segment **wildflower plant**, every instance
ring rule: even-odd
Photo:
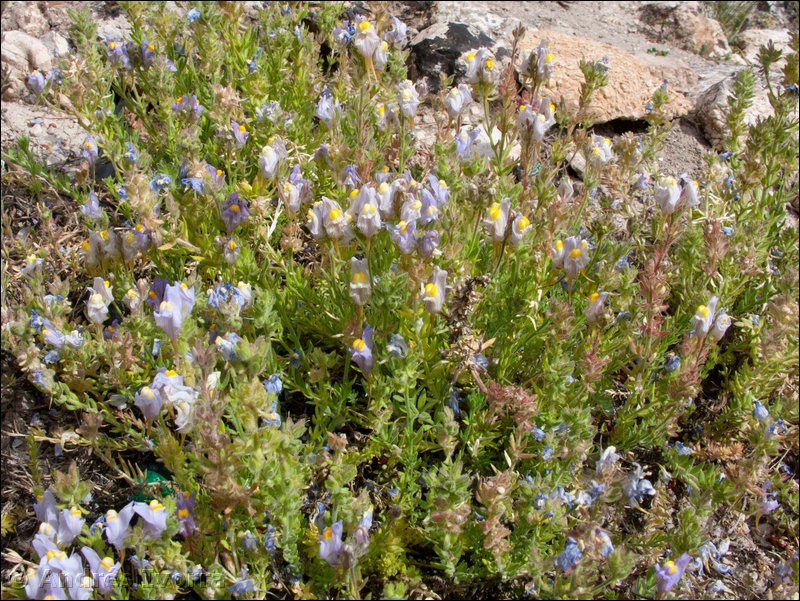
[[[51,486],[35,471],[29,511],[42,525],[15,564],[29,567],[27,578],[2,583],[15,596],[171,598],[192,588],[200,597],[250,596],[428,595],[445,577],[452,585],[503,581],[516,595],[559,596],[666,595],[700,577],[693,567],[717,507],[732,507],[786,535],[797,529],[796,490],[776,470],[797,432],[797,403],[784,374],[797,375],[798,235],[787,223],[785,204],[797,191],[797,37],[788,53],[782,81],[774,79],[780,52],[764,49],[761,73],[741,71],[730,102],[726,158],[710,152],[697,178],[662,172],[657,158],[669,130],[666,86],[654,90],[647,131],[638,136],[601,137],[593,130],[587,109],[615,66],[602,58],[580,63],[584,79],[577,113],[542,95],[560,60],[545,41],[522,57],[518,28],[507,60],[479,47],[462,57],[465,76],[436,97],[406,77],[406,26],[379,4],[373,14],[345,15],[337,4],[269,3],[257,9],[258,28],[239,3],[183,5],[169,12],[147,3],[125,3],[132,29],[127,39],[99,40],[86,11],[72,15],[76,52],[61,59],[59,81],[31,74],[29,85],[43,101],[73,112],[88,134],[81,150],[87,175],[76,182],[34,164],[24,139],[3,158],[21,168],[2,177],[33,188],[42,179],[76,206],[60,225],[44,220],[26,236],[4,236],[3,350],[14,355],[23,373],[58,410],[96,425],[61,443],[65,453],[93,452],[129,488],[140,475],[129,459],[137,453],[157,465],[167,484],[139,498],[98,508],[87,495],[87,473],[57,474]],[[757,76],[766,78],[774,114],[747,128],[743,116]],[[423,153],[416,136],[423,110],[436,115],[436,143]],[[572,180],[567,166],[579,152],[587,159],[582,181]],[[101,155],[114,166],[111,177],[96,178]]]

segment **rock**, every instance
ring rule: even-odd
[[[726,117],[729,109],[728,98],[732,93],[734,78],[732,77],[720,81],[713,85],[700,96],[691,114],[691,118],[698,126],[712,145],[721,150],[723,138],[727,135]],[[761,118],[765,118],[773,114],[773,110],[769,102],[768,93],[763,83],[758,79],[755,85],[755,96],[751,105],[745,112],[744,118],[746,125],[753,125]]]
[[[121,40],[126,40],[130,37],[131,29],[130,23],[124,15],[120,15],[107,18],[97,21],[97,35],[103,39],[115,38]]]
[[[706,57],[721,58],[731,53],[725,33],[719,23],[705,14],[702,2],[654,2],[641,5],[640,11],[641,20],[650,27],[649,34],[660,43],[666,42]]]
[[[430,1],[394,1],[389,3],[389,13],[396,16],[415,32],[418,32],[432,25],[437,14],[438,8],[436,2]]]
[[[63,56],[69,53],[70,47],[68,40],[63,36],[55,31],[50,31],[40,38],[42,42],[53,56]]]
[[[24,32],[16,30],[4,33],[0,50],[0,59],[4,73],[4,88],[2,94],[3,100],[11,100],[18,99],[27,94],[26,79],[33,70],[48,71],[52,64],[51,55],[46,46],[38,39]]]
[[[61,165],[69,160],[80,156],[81,145],[87,134],[78,124],[76,119],[46,106],[36,106],[14,101],[2,103],[2,127],[0,134],[3,149],[14,143],[19,135],[29,136],[31,151],[48,166]]]
[[[653,93],[666,78],[664,74],[654,75],[660,70],[652,63],[646,63],[618,48],[588,39],[551,31],[526,32],[520,43],[520,56],[524,57],[539,45],[540,41],[547,39],[555,56],[555,71],[545,91],[555,103],[563,99],[568,110],[577,111],[580,94],[580,86],[584,79],[579,67],[580,59],[595,61],[603,57],[608,57],[608,85],[596,93],[589,108],[589,117],[597,124],[617,119],[630,120],[641,120],[646,114],[645,105],[649,102]],[[673,118],[686,115],[692,106],[684,94],[671,89],[667,113]]]
[[[425,78],[430,92],[435,93],[440,89],[439,72],[451,75],[455,73],[457,60],[471,50],[485,46],[492,48],[495,41],[473,26],[457,22],[439,22],[421,31],[411,42],[409,47],[410,51],[407,63],[409,70],[409,77],[414,80]]]
[[[35,2],[8,2],[4,4],[2,14],[2,30],[6,32],[18,30],[33,36],[38,37],[44,35],[50,28],[49,24],[39,7],[39,3]]]
[[[741,33],[737,39],[737,44],[741,49],[741,53],[747,63],[754,65],[758,65],[758,54],[761,46],[766,46],[771,40],[775,47],[783,52],[785,57],[787,53],[792,51],[789,47],[790,37],[788,30],[751,29]],[[781,67],[786,62],[784,57],[775,67]]]

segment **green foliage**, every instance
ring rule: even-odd
[[[90,486],[74,469],[53,479],[54,510],[80,510],[87,520],[71,548],[91,547],[102,557],[140,559],[115,580],[114,596],[154,599],[193,591],[197,596],[426,597],[495,585],[541,597],[610,598],[656,595],[655,565],[707,544],[719,514],[734,510],[790,536],[797,528],[797,513],[758,510],[770,494],[785,508],[796,506],[798,492],[776,474],[797,432],[797,231],[786,219],[786,203],[797,197],[797,37],[788,56],[784,81],[767,83],[774,115],[749,126],[745,118],[757,83],[782,56],[770,46],[760,53],[761,73],[742,69],[732,87],[723,154],[710,153],[691,178],[662,171],[659,160],[670,130],[666,84],[652,94],[645,133],[605,138],[592,129],[590,106],[614,65],[584,59],[577,112],[537,97],[559,60],[545,44],[526,57],[516,56],[523,31],[515,31],[512,57],[526,62],[521,97],[514,77],[485,49],[461,58],[468,73],[463,88],[427,96],[405,81],[405,55],[385,6],[347,30],[342,5],[268,4],[254,21],[239,3],[196,3],[197,19],[154,3],[124,3],[132,28],[130,40],[99,40],[87,11],[72,14],[76,53],[64,59],[58,93],[48,87],[38,101],[57,104],[61,94],[90,135],[86,169],[76,182],[38,165],[25,138],[2,156],[37,203],[39,224],[22,234],[4,221],[3,349],[12,353],[33,384],[63,412],[80,414],[81,427],[64,440],[31,430],[28,470],[37,493],[44,493],[40,444],[56,442],[89,450],[112,469],[139,515],[121,549],[89,525],[113,508],[90,505]],[[47,203],[58,195],[84,207],[57,224]],[[478,118],[452,107],[465,85],[483,110]],[[92,139],[114,171],[101,182],[89,158]],[[167,480],[149,488],[140,461],[157,464]],[[155,535],[148,527],[147,508],[167,517]],[[420,136],[423,109],[434,124],[430,145]],[[577,154],[585,164],[580,182],[569,179]],[[3,531],[19,521],[4,509]]]

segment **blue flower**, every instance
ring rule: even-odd
[[[164,173],[160,173],[153,177],[150,182],[149,186],[152,191],[156,193],[159,193],[169,187],[171,183],[171,177]]]
[[[232,192],[221,206],[221,217],[229,234],[239,226],[249,215],[249,211],[247,201],[239,198],[238,192]]]
[[[275,397],[279,396],[282,390],[283,385],[281,380],[279,374],[273,374],[263,382],[265,389],[269,395],[275,395]]]
[[[186,15],[186,19],[190,22],[195,22],[201,18],[201,14],[199,10],[197,8],[193,8],[188,11]]]
[[[38,70],[34,70],[27,78],[27,83],[30,88],[37,97],[42,93],[45,85],[45,79],[42,73]]]
[[[343,529],[343,522],[340,520],[332,525],[331,527],[327,527],[319,537],[319,558],[334,566],[339,566],[344,558],[344,543],[342,539]]]
[[[365,376],[369,376],[373,367],[373,355],[372,351],[373,345],[373,330],[369,325],[365,325],[362,333],[362,337],[354,340],[350,349],[352,360],[361,370]]]
[[[764,423],[769,417],[769,413],[766,407],[759,401],[755,399],[754,404],[754,408],[752,413],[753,417],[759,421],[760,423]]]
[[[644,499],[645,495],[653,496],[657,493],[648,479],[644,479],[642,466],[634,462],[635,469],[628,477],[623,486],[623,493],[631,505],[638,506]]]
[[[681,363],[680,357],[677,355],[672,353],[668,354],[665,360],[664,369],[669,373],[676,371],[680,369]]]
[[[271,427],[280,428],[282,422],[280,414],[277,411],[277,402],[273,401],[271,404],[271,410],[267,413],[263,419],[264,426]]]
[[[387,346],[387,351],[392,355],[401,358],[406,358],[408,351],[408,347],[403,337],[399,334],[392,334],[389,339]]]
[[[684,445],[681,441],[678,441],[674,444],[674,448],[677,454],[681,456],[686,456],[690,455],[694,453],[693,449]]]
[[[530,431],[534,439],[539,442],[543,441],[546,435],[545,431],[534,424]]]
[[[561,571],[565,573],[576,565],[582,556],[582,552],[579,547],[577,542],[573,537],[568,537],[565,543],[564,550],[555,559],[555,564]]]
[[[454,388],[450,388],[449,392],[448,397],[445,401],[445,405],[450,408],[453,412],[455,418],[460,418],[461,415],[460,402],[462,398]]]
[[[90,167],[94,165],[98,157],[99,150],[97,144],[95,140],[92,136],[88,136],[83,143],[82,152],[84,159],[86,160]]]
[[[276,550],[275,529],[270,523],[267,527],[264,537],[264,547],[268,554],[274,557]]]

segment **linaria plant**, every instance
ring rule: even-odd
[[[4,155],[3,183],[29,189],[40,215],[22,224],[3,209],[3,349],[64,422],[80,424],[59,436],[34,427],[27,438],[29,495],[3,515],[3,533],[16,529],[19,546],[8,551],[4,598],[172,598],[189,592],[203,598],[442,596],[499,587],[513,597],[560,598],[686,596],[704,582],[702,553],[723,513],[785,541],[774,583],[796,582],[797,476],[783,459],[797,454],[798,240],[784,207],[797,190],[797,35],[786,53],[763,48],[760,72],[741,70],[733,86],[723,153],[709,152],[696,179],[662,170],[657,159],[669,131],[667,85],[654,89],[646,132],[607,138],[592,129],[589,106],[616,66],[602,56],[584,60],[577,113],[544,94],[562,59],[543,39],[523,54],[524,30],[516,29],[508,57],[477,47],[462,56],[463,79],[444,78],[440,96],[407,79],[407,27],[380,3],[366,9],[278,2],[258,6],[256,24],[240,3],[122,4],[132,27],[125,39],[100,39],[87,11],[72,14],[76,51],[60,60],[58,78],[33,72],[27,80],[38,101],[72,113],[87,133],[81,152],[86,167],[73,180],[35,163],[24,138]],[[90,491],[95,472],[42,473],[40,455],[55,442],[65,456],[86,456],[113,477],[114,502],[100,504]],[[773,115],[747,127],[743,116],[758,78],[766,79]],[[432,147],[423,150],[418,137],[422,114],[439,124]],[[580,154],[586,161],[581,181],[567,167]],[[114,168],[100,178],[102,160]]]

